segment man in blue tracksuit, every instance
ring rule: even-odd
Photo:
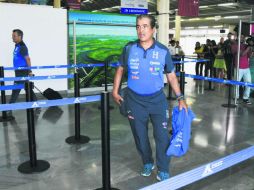
[[[120,58],[120,65],[116,70],[112,95],[116,103],[121,104],[121,101],[127,101],[128,118],[131,126],[137,149],[141,156],[144,166],[143,170],[141,173],[142,176],[150,176],[154,167],[154,161],[152,157],[152,152],[148,136],[148,122],[150,117],[153,126],[154,136],[156,144],[156,163],[158,171],[157,175],[157,179],[161,181],[169,178],[169,157],[165,156],[169,143],[168,121],[169,117],[168,104],[165,96],[163,92],[164,83],[163,82],[163,72],[165,71],[167,78],[179,101],[179,109],[185,108],[187,111],[187,106],[180,91],[177,78],[174,72],[174,68],[171,57],[167,47],[156,41],[153,37],[155,30],[155,18],[150,15],[138,15],[136,21],[136,27],[138,38],[137,42],[132,42],[126,45]],[[124,100],[119,94],[119,88],[124,69],[128,71],[128,89],[126,98]]]
[[[23,41],[23,31],[22,31],[19,29],[14,29],[12,35],[13,42],[15,43],[15,48],[13,52],[13,66],[16,67],[31,67],[31,63],[27,47]],[[31,70],[15,70],[15,77],[22,77],[33,76],[33,74]],[[9,103],[15,103],[18,97],[21,90],[19,89],[15,90],[13,90],[12,93]],[[36,101],[38,99],[32,90],[32,95],[33,101]],[[26,82],[24,81],[16,81],[13,83],[18,84],[23,84]],[[9,115],[11,115],[12,114],[11,110],[8,114]]]

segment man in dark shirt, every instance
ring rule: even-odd
[[[19,29],[14,29],[12,35],[13,42],[15,43],[15,48],[13,54],[13,66],[16,67],[31,67],[31,61],[28,53],[28,49],[24,42],[23,41],[23,32]],[[15,77],[22,77],[33,76],[33,74],[31,70],[15,70]],[[9,103],[15,103],[20,93],[21,89],[15,89],[17,90],[13,90],[12,93]],[[32,98],[34,102],[35,100],[36,102],[37,98],[34,92],[32,90]],[[26,82],[24,81],[14,81],[14,84],[23,84]],[[7,113],[10,115],[13,113],[11,112]]]
[[[228,33],[228,38],[224,43],[223,45],[224,57],[226,65],[227,73],[227,79],[230,80],[232,79],[233,71],[233,55],[231,51],[231,48],[233,40],[231,39],[233,34],[232,33]]]

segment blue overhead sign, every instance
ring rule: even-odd
[[[148,13],[148,9],[144,9],[130,8],[121,8],[121,13],[124,14],[147,14]]]
[[[147,14],[148,12],[148,5],[146,0],[121,0],[121,13],[124,14]]]

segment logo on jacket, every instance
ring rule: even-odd
[[[157,51],[153,51],[152,58],[154,59],[158,59],[159,57],[159,52]]]
[[[139,76],[133,75],[130,77],[135,80],[138,80],[139,78]]]

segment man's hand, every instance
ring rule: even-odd
[[[113,91],[112,95],[115,102],[119,105],[121,105],[121,102],[124,101],[122,97],[117,93],[116,92],[114,93]]]
[[[179,106],[178,104],[179,110],[182,110],[184,108],[187,113],[188,111],[188,106],[185,101],[186,100],[179,100],[178,102]]]

